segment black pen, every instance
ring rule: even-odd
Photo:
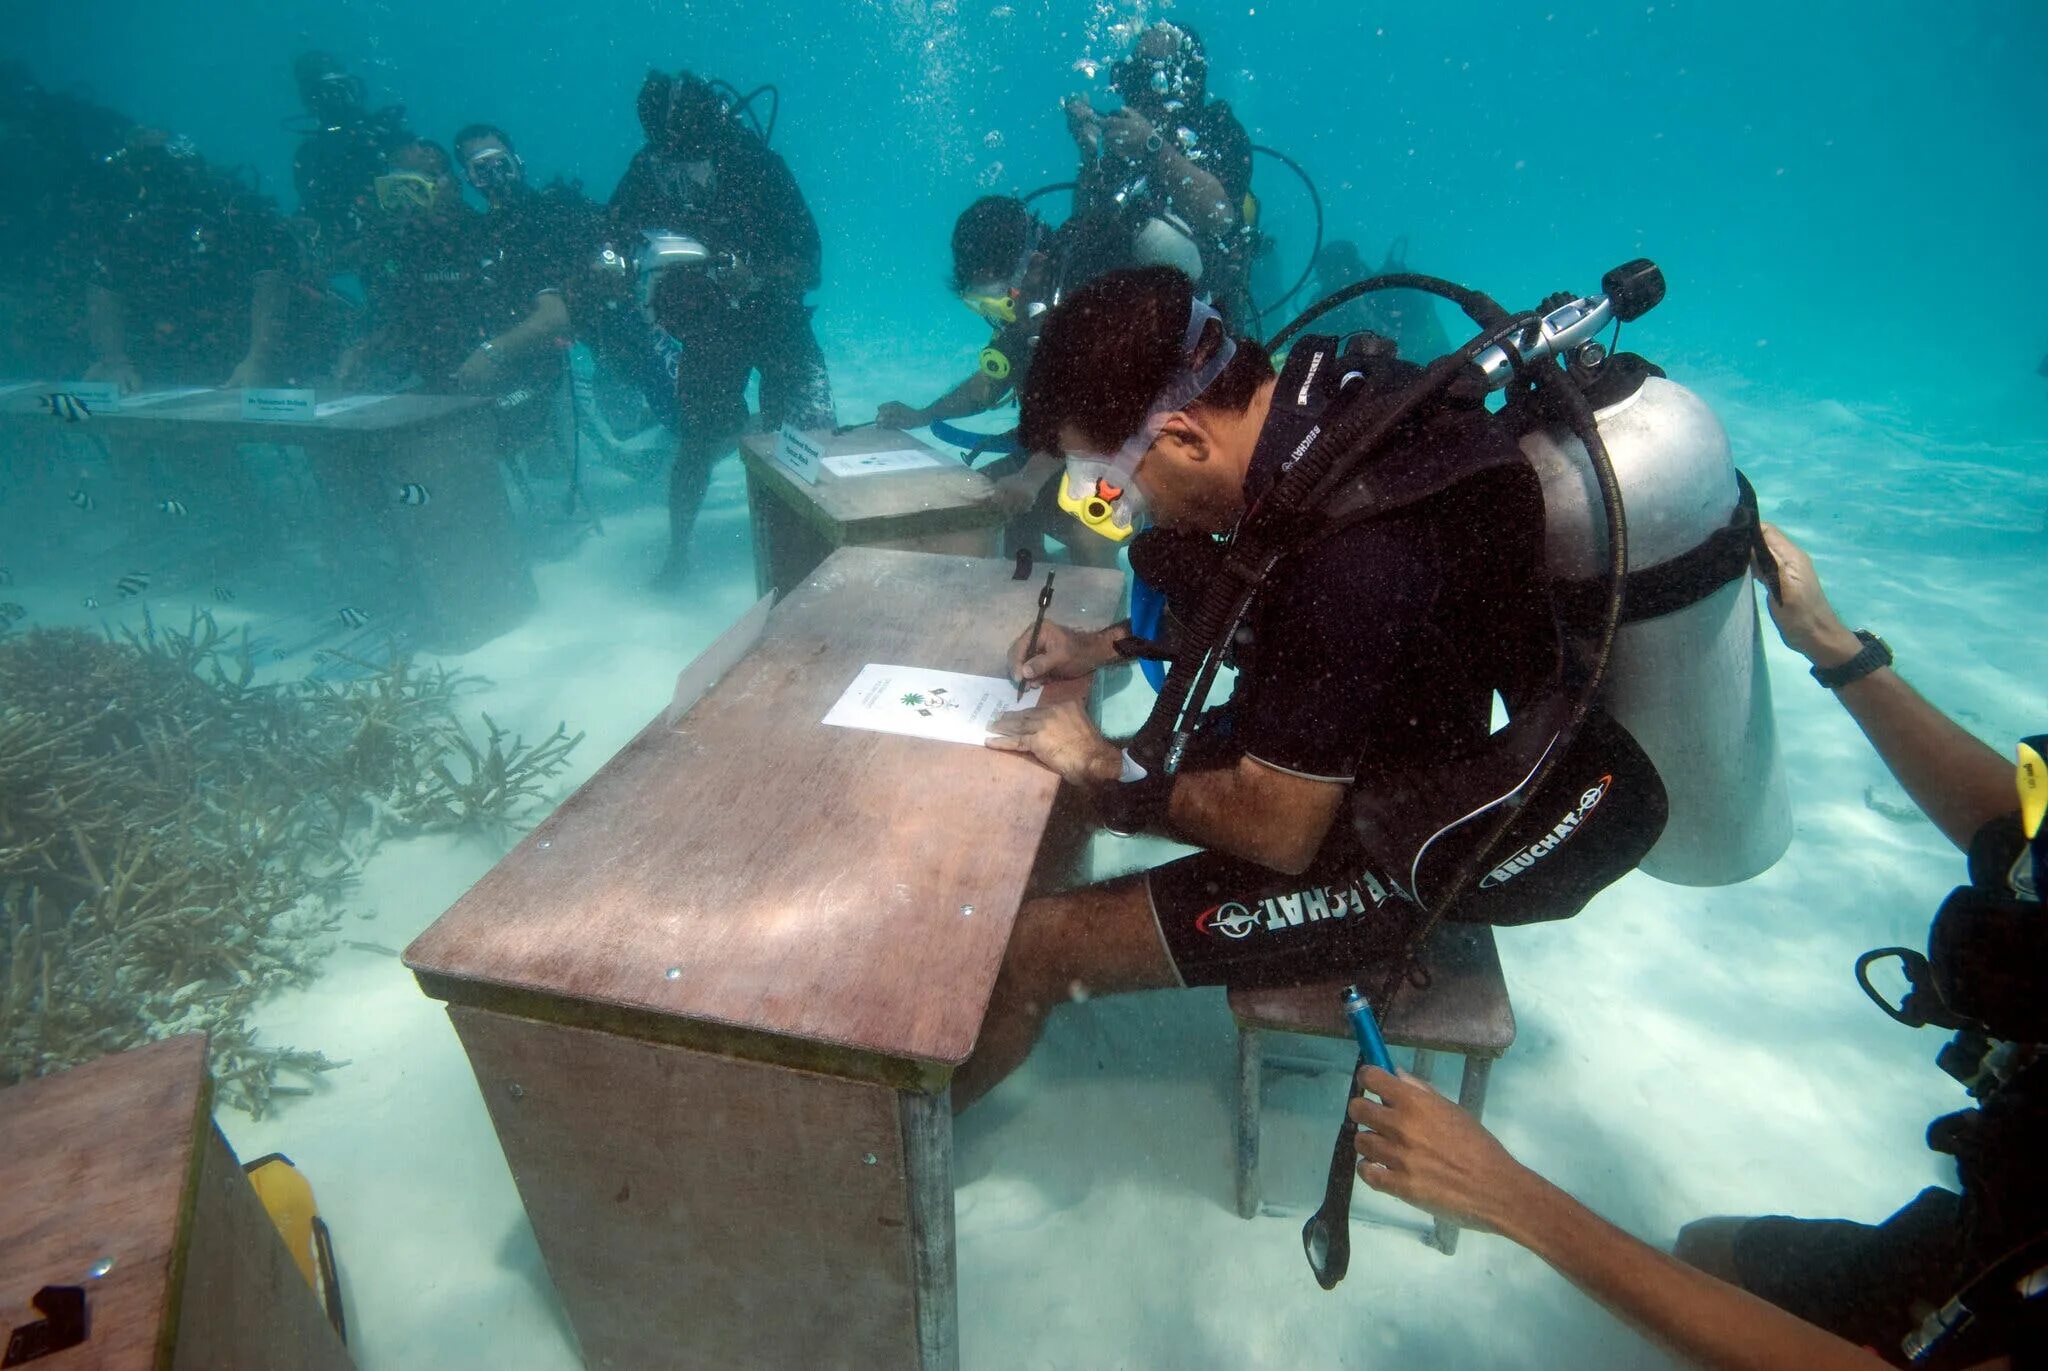
[[[1045,584],[1038,596],[1036,614],[1029,639],[1025,660],[1027,664],[1038,653],[1042,626],[1053,595],[1054,572],[1049,570]],[[1025,691],[1024,673],[1021,665],[1017,690],[1020,701]]]

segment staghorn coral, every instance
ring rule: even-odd
[[[580,739],[562,727],[533,747],[484,716],[485,741],[475,742],[459,719],[458,698],[489,683],[445,669],[350,660],[361,675],[343,682],[259,683],[246,639],[224,636],[210,615],[197,611],[184,631],[146,624],[116,640],[66,628],[0,636],[0,1085],[49,1072],[164,1035],[208,1029],[221,1099],[260,1116],[276,1097],[305,1091],[280,1076],[310,1077],[339,1065],[317,1052],[259,1044],[246,1018],[265,994],[307,980],[327,951],[352,875],[387,837],[427,831],[472,831],[503,839],[530,810]]]

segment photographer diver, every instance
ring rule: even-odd
[[[1110,67],[1110,87],[1124,102],[1121,109],[1099,114],[1085,95],[1070,96],[1065,105],[1069,132],[1083,158],[1074,199],[1076,218],[1113,217],[1121,223],[1131,264],[1174,266],[1196,281],[1232,328],[1252,329],[1257,318],[1249,295],[1254,201],[1251,196],[1253,144],[1226,101],[1208,98],[1208,61],[1201,37],[1187,25],[1160,20],[1140,33],[1129,55]]]
[[[761,128],[750,124],[752,98],[686,71],[673,75],[650,71],[638,96],[638,116],[647,141],[632,161],[610,200],[618,261],[634,255],[645,313],[660,332],[656,340],[673,379],[681,437],[671,479],[669,549],[652,588],[673,590],[686,576],[692,531],[716,462],[747,422],[745,390],[750,373],[760,373],[760,424],[822,429],[835,423],[829,379],[804,296],[821,283],[821,242],[815,221],[787,164],[768,146],[774,121]]]
[[[1170,659],[1158,703],[1136,738],[1108,742],[1077,702],[1003,715],[989,746],[1026,753],[1086,792],[1113,833],[1155,832],[1204,849],[1148,872],[1034,899],[1021,910],[978,1049],[954,1079],[955,1106],[969,1104],[1025,1059],[1052,1005],[1077,996],[1192,985],[1271,986],[1374,976],[1384,1011],[1439,919],[1513,924],[1568,917],[1628,869],[1698,885],[1742,881],[1773,864],[1791,839],[1749,574],[1757,522],[1720,430],[1703,404],[1640,357],[1606,355],[1596,337],[1662,299],[1662,273],[1642,261],[1609,272],[1603,293],[1513,315],[1483,295],[1429,277],[1375,276],[1325,300],[1273,341],[1277,347],[1354,293],[1425,288],[1462,306],[1483,331],[1425,369],[1399,361],[1385,338],[1298,337],[1277,377],[1266,346],[1232,335],[1183,274],[1158,267],[1112,273],[1074,292],[1047,320],[1021,406],[1026,446],[1064,454],[1063,504],[1094,529],[1131,544],[1132,571],[1165,596],[1164,630],[1141,638],[1127,622],[1090,634],[1047,623],[1034,655],[1020,635],[1009,668],[1021,683],[1076,678],[1133,658]],[[1206,708],[1222,666],[1237,671],[1229,703]],[[1631,542],[1623,493],[1651,527]],[[1509,722],[1491,727],[1496,697]]]
[[[2035,1365],[2048,1335],[2048,1089],[2048,1003],[2042,995],[2048,942],[2040,895],[2048,878],[2048,737],[2025,738],[2018,747],[2016,811],[2014,767],[1931,705],[1891,669],[1891,650],[1868,631],[1850,633],[1828,603],[1806,554],[1768,524],[1762,532],[1780,582],[1769,606],[1785,643],[1810,661],[1819,684],[1833,690],[1918,807],[1968,858],[1969,884],[1952,892],[1932,922],[1926,956],[1906,948],[1880,948],[1859,959],[1855,974],[1869,996],[1901,1023],[1956,1030],[1936,1060],[1980,1101],[1929,1126],[1928,1146],[1955,1157],[1961,1192],[1929,1187],[1880,1225],[1782,1217],[1701,1219],[1684,1227],[1670,1256],[1624,1232],[1518,1162],[1466,1112],[1414,1077],[1363,1070],[1363,1097],[1351,1102],[1360,1177],[1371,1187],[1470,1228],[1498,1233],[1537,1254],[1601,1305],[1689,1364],[1718,1368],[1763,1366],[1956,1368]],[[1870,985],[1869,965],[1897,957],[1913,989],[1895,1006]]]

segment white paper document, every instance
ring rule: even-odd
[[[947,465],[947,461],[931,451],[918,449],[900,449],[880,452],[829,456],[823,459],[823,466],[841,478],[848,478],[894,471],[910,470]]]
[[[867,664],[822,721],[830,725],[979,745],[988,739],[990,726],[1000,713],[1035,706],[1042,691],[1035,687],[1025,692],[1020,700],[1015,685],[1004,679],[893,665]]]
[[[124,410],[138,409],[165,402],[200,394],[212,393],[217,388],[204,386],[187,386],[137,393],[121,398],[120,408]]]

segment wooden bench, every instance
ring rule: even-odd
[[[44,1321],[31,1302],[44,1286],[85,1290],[86,1339],[28,1364],[58,1371],[347,1371],[350,1357],[211,1116],[206,1038],[196,1034],[155,1043],[0,1091],[0,1344]]]
[[[1476,1120],[1482,1117],[1491,1066],[1513,1043],[1516,1029],[1491,926],[1445,923],[1432,935],[1423,960],[1429,974],[1426,988],[1404,987],[1381,1026],[1388,1045],[1415,1049],[1414,1073],[1427,1078],[1436,1052],[1458,1053],[1465,1059],[1458,1101]],[[1260,1202],[1259,1163],[1261,1121],[1262,1033],[1292,1033],[1351,1040],[1353,1035],[1339,1003],[1348,979],[1282,989],[1232,991],[1227,999],[1238,1028],[1238,1070],[1235,1121],[1236,1192],[1240,1216],[1254,1218]],[[1435,1225],[1435,1243],[1446,1255],[1455,1252],[1460,1227],[1441,1218]]]

